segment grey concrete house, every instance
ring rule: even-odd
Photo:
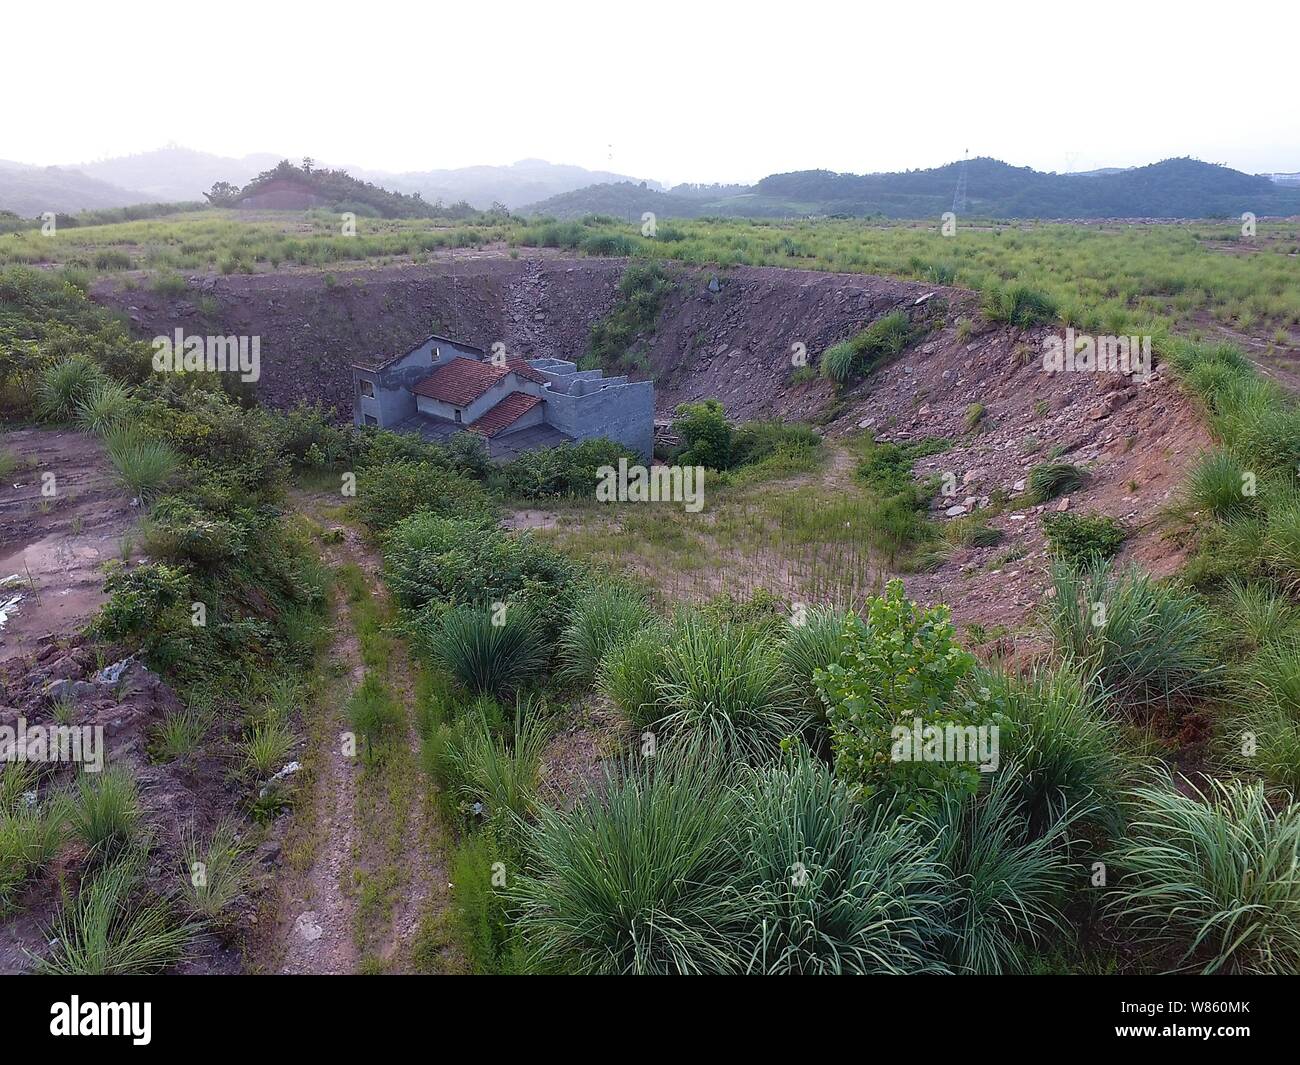
[[[416,432],[429,441],[441,442],[464,430],[483,435],[493,458],[505,461],[521,452],[604,436],[622,443],[649,460],[653,449],[654,396],[652,382],[634,382],[623,376],[605,378],[601,370],[579,370],[574,362],[556,359],[495,358],[474,345],[433,334],[405,354],[354,364],[355,424],[376,426],[398,432]]]

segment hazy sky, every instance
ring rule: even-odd
[[[228,156],[264,152],[391,170],[416,170],[537,157],[668,181],[750,181],[771,172],[810,168],[862,172],[934,166],[971,152],[1049,171],[1135,165],[1184,154],[1250,171],[1300,171],[1300,86],[1294,62],[1300,40],[1300,5],[1293,0],[1202,2],[979,3],[727,2],[536,0],[530,3],[285,3],[99,2],[14,3],[6,9],[0,79],[0,159],[63,164],[157,148],[170,141]]]

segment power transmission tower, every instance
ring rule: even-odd
[[[967,161],[969,153],[967,148],[960,163],[957,184],[954,194],[952,208],[953,214],[963,214],[967,208]]]

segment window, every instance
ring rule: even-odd
[[[373,382],[367,379],[361,379],[359,383],[360,395],[363,397],[373,398],[375,393]]]
[[[366,413],[363,417],[363,424],[369,426],[378,426],[378,421],[376,417]]]
[[[432,349],[432,362],[437,363],[440,359],[440,347],[435,345]]]
[[[462,423],[462,409],[454,409],[454,421],[457,423]]]

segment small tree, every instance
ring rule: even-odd
[[[870,600],[864,620],[852,614],[847,620],[838,661],[814,673],[815,684],[827,707],[837,776],[856,787],[861,798],[898,796],[906,808],[927,808],[941,789],[953,787],[974,792],[978,785],[979,771],[976,762],[894,758],[894,729],[901,728],[912,734],[916,720],[939,729],[983,724],[990,716],[987,705],[958,691],[975,667],[975,658],[955,643],[955,630],[946,605],[924,609],[905,597],[901,580],[892,580],[883,595]]]
[[[723,406],[718,400],[708,399],[701,402],[681,404],[676,408],[674,430],[681,435],[685,446],[677,458],[681,464],[698,465],[717,470],[724,470],[729,467],[732,447],[732,429],[726,420]]]
[[[209,192],[203,194],[212,207],[231,207],[237,202],[241,191],[239,187],[229,182],[219,181],[214,184]]]

